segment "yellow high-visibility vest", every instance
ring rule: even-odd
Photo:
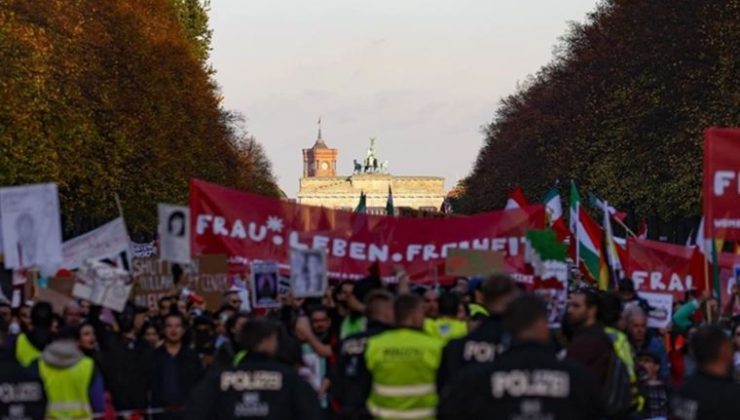
[[[92,419],[93,413],[88,391],[94,375],[94,361],[88,357],[84,357],[79,361],[69,368],[60,368],[49,365],[41,359],[38,364],[40,377],[43,381],[48,400],[46,419]]]

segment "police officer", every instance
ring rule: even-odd
[[[376,418],[387,419],[434,419],[438,397],[435,387],[435,375],[438,368],[442,350],[442,342],[422,332],[425,315],[424,303],[417,295],[399,295],[394,304],[396,328],[370,338],[365,355],[366,366],[372,377],[372,386],[367,402],[368,411]]]
[[[0,403],[0,419],[26,419],[30,420],[43,419],[46,407],[46,398],[41,379],[30,370],[24,367],[14,358],[12,350],[5,348],[0,348]],[[0,343],[4,343],[8,333],[8,324],[5,318],[0,317]]]
[[[353,420],[371,418],[365,407],[366,399],[370,392],[371,378],[365,364],[365,354],[367,343],[370,338],[390,329],[394,321],[394,297],[389,292],[382,290],[376,290],[369,293],[365,301],[365,315],[367,319],[367,328],[365,332],[349,336],[340,345],[340,350],[337,363],[336,377],[332,386],[332,391],[340,405],[340,418]]]
[[[492,363],[482,366],[469,366],[455,378],[442,394],[438,415],[438,419],[490,419],[493,413],[501,418],[571,420],[599,418],[598,396],[593,377],[582,367],[571,361],[561,361],[557,359],[554,348],[550,346],[547,305],[536,296],[526,295],[513,300],[506,311],[505,324],[512,336],[512,346]]]
[[[194,420],[207,419],[304,419],[313,420],[322,418],[322,412],[316,392],[298,374],[293,368],[274,360],[278,347],[279,325],[267,319],[261,318],[248,321],[237,337],[237,342],[247,355],[240,358],[235,367],[211,372],[193,391],[186,405],[185,418]]]
[[[505,349],[508,338],[503,325],[503,314],[509,302],[515,297],[518,290],[516,284],[508,275],[499,274],[488,278],[481,288],[480,292],[488,314],[478,328],[466,336],[449,342],[444,349],[441,363],[437,377],[437,385],[439,391],[464,367],[471,364],[489,363],[493,361],[496,355],[501,353]]]
[[[698,366],[697,373],[687,379],[684,385],[672,397],[670,402],[672,418],[683,420],[728,419],[740,419],[740,386],[732,383],[730,371],[733,364],[733,353],[730,340],[720,328],[713,326],[700,328],[691,338],[691,350]]]

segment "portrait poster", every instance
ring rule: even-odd
[[[260,262],[254,261],[251,266],[252,278],[251,286],[252,306],[255,308],[269,308],[279,306],[279,270],[277,262]]]
[[[158,208],[159,219],[160,259],[162,260],[184,264],[188,264],[191,260],[190,245],[190,213],[189,208],[182,206],[178,206],[159,203]]]
[[[648,315],[647,326],[650,328],[665,328],[669,326],[671,322],[673,313],[673,295],[669,293],[640,292],[639,296],[646,300],[651,309]]]
[[[316,250],[292,249],[290,258],[291,266],[291,290],[294,297],[319,297],[323,296],[327,286],[326,254],[324,250],[318,249]]]
[[[25,268],[37,266],[58,264],[62,262],[62,234],[57,185],[52,183],[0,188],[0,218],[5,268]]]

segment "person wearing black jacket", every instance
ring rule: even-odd
[[[262,318],[248,321],[238,336],[239,347],[245,349],[246,354],[235,367],[211,371],[206,377],[192,392],[186,406],[185,415],[186,420],[271,419],[289,419],[318,420],[323,418],[317,395],[308,383],[303,380],[293,368],[277,361],[274,357],[278,350],[278,335],[280,327],[273,321]]]
[[[698,366],[698,372],[686,380],[685,384],[671,396],[670,406],[672,418],[680,420],[707,420],[740,419],[740,386],[733,383],[730,374],[733,361],[733,353],[730,340],[719,327],[709,326],[698,330],[691,338],[691,348]]]
[[[505,324],[512,335],[512,346],[492,363],[481,366],[470,366],[460,373],[441,394],[437,415],[438,420],[459,419],[486,419],[494,417],[505,419],[518,419],[531,418],[557,420],[590,420],[599,418],[601,409],[598,405],[599,398],[591,376],[578,363],[557,360],[554,348],[550,347],[547,305],[535,296],[528,295],[517,298],[510,304],[505,317]]]
[[[150,380],[151,386],[151,407],[156,408],[163,408],[168,411],[159,417],[161,419],[179,419],[183,418],[182,410],[188,395],[202,377],[203,373],[203,368],[197,353],[186,345],[183,341],[186,324],[185,318],[180,313],[171,313],[164,318],[164,344],[154,351]]]
[[[371,418],[365,406],[365,402],[369,394],[372,381],[370,374],[366,369],[364,356],[367,343],[370,338],[391,328],[394,321],[394,297],[388,291],[376,290],[369,293],[365,300],[365,315],[367,319],[366,331],[349,336],[341,342],[337,365],[335,378],[333,379],[332,394],[340,406],[339,418],[349,420],[367,419]]]
[[[46,408],[46,397],[42,380],[29,369],[23,367],[15,358],[12,351],[4,346],[0,345],[0,400],[0,419],[12,419],[19,418],[31,420],[39,420],[44,419]],[[4,317],[0,317],[0,343],[4,343],[8,334],[8,324]]]
[[[437,376],[437,387],[440,392],[462,368],[472,364],[492,363],[495,357],[504,351],[507,345],[508,335],[503,325],[503,314],[510,301],[516,296],[518,289],[514,281],[508,275],[494,275],[485,282],[481,289],[484,304],[490,315],[484,319],[478,328],[464,337],[450,341],[444,349],[441,362]]]

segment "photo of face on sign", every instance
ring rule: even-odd
[[[278,295],[279,295],[278,274],[278,267],[276,263],[272,262],[256,262],[252,264],[252,299],[253,307],[258,308],[266,308],[279,306]]]
[[[300,250],[294,249],[291,253],[291,289],[294,297],[319,297],[323,296],[327,283],[326,258],[324,250]]]

